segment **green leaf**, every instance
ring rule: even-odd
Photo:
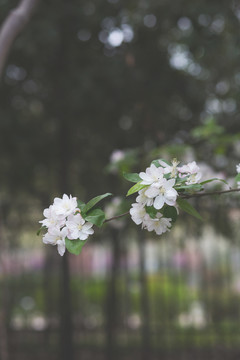
[[[152,219],[155,219],[156,217],[156,215],[158,211],[152,206],[147,206],[145,207],[146,211]]]
[[[93,207],[99,202],[103,199],[107,197],[113,195],[110,193],[107,193],[100,195],[96,197],[95,197],[88,202],[85,207],[83,211],[85,214]]]
[[[163,161],[164,162],[168,165],[171,166],[171,163],[163,159],[156,159],[158,160],[154,160],[150,163],[153,164],[157,167],[162,167],[159,162],[159,161]]]
[[[123,172],[123,177],[127,180],[131,182],[138,183],[136,182],[142,181],[138,173],[129,173]]]
[[[165,206],[163,210],[163,216],[167,218],[171,218],[172,219],[172,223],[173,223],[177,220],[177,216],[178,216],[176,208],[173,206]]]
[[[191,215],[202,221],[204,221],[204,220],[198,212],[189,202],[184,199],[180,198],[178,198],[177,201],[178,204],[181,209]]]
[[[183,185],[177,186],[174,188],[178,191],[184,190],[192,193],[193,192],[197,192],[203,190],[203,186],[200,184],[194,184],[190,185]]]
[[[235,182],[240,182],[240,173],[236,175],[238,176],[235,177]]]
[[[74,240],[70,240],[67,238],[65,238],[65,243],[67,250],[71,253],[75,255],[79,255],[81,252],[83,247],[87,241],[88,240],[79,240],[81,239]]]
[[[208,180],[207,180],[200,183],[202,185],[207,184],[205,183],[209,183],[213,181],[220,181],[228,185],[228,184],[225,180],[217,178],[213,178]],[[239,176],[239,180],[240,182],[240,178]]]
[[[129,189],[127,195],[128,196],[134,193],[139,191],[144,188],[148,186],[149,185],[145,185],[141,184],[141,181],[143,180],[140,181]]]
[[[36,233],[38,237],[42,231],[46,229],[46,227],[45,226],[41,226],[37,232],[38,233]]]
[[[101,227],[103,224],[105,220],[105,213],[100,209],[95,209],[91,211],[90,211],[85,218],[85,220],[99,227]]]
[[[84,212],[84,210],[86,206],[86,204],[80,200],[77,200],[78,208],[82,211],[80,212]]]

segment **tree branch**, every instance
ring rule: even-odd
[[[207,192],[191,194],[187,195],[179,195],[183,198],[191,198],[196,197],[211,196],[224,194],[229,193],[236,192],[240,192],[240,188],[235,188],[237,189],[233,189],[220,191]]]
[[[39,1],[40,0],[21,0],[20,4],[16,8],[12,10],[3,23],[0,29],[0,78],[1,78],[6,61],[10,50],[13,43],[15,39],[18,35],[23,29],[31,18],[34,11]]]
[[[105,220],[104,223],[117,219],[125,216],[129,214],[129,211],[128,211],[124,213],[110,218]]]
[[[191,194],[187,195],[178,195],[182,198],[186,198],[185,199],[196,197],[211,196],[218,195],[235,192],[240,192],[240,188],[235,188],[237,189],[232,189],[220,191],[207,192]],[[107,219],[104,221],[105,223],[111,221],[125,216],[129,214],[129,211],[128,211],[124,213]]]

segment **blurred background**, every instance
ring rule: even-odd
[[[111,360],[238,359],[240,355],[240,212],[238,195],[225,195],[199,199],[193,203],[205,219],[204,223],[181,214],[172,232],[160,237],[140,230],[128,217],[109,224],[95,233],[78,257],[71,255],[60,257],[55,247],[42,245],[41,237],[36,236],[43,210],[51,204],[54,197],[67,193],[86,201],[99,194],[111,191],[115,197],[102,203],[109,217],[128,210],[135,197],[126,200],[125,195],[131,185],[122,178],[122,171],[142,172],[153,159],[176,157],[183,162],[196,160],[202,169],[203,180],[215,176],[225,179],[234,187],[235,166],[240,162],[240,1],[200,0],[179,0],[174,2],[163,0],[51,0],[41,2],[33,18],[15,42],[9,57],[0,87],[0,360],[52,359]],[[0,0],[0,23],[19,2]],[[208,189],[219,189],[221,185],[217,184]]]

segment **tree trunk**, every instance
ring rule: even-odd
[[[119,231],[115,229],[111,229],[111,250],[112,256],[111,273],[111,277],[109,283],[106,302],[106,318],[107,316],[106,325],[106,359],[111,360],[116,359],[117,352],[116,351],[116,335],[118,315],[118,304],[117,281],[119,270],[120,250]]]
[[[147,284],[145,264],[145,239],[144,234],[142,230],[138,231],[139,237],[139,250],[140,260],[139,258],[140,264],[140,274],[141,296],[142,318],[142,360],[146,360],[150,358],[150,353],[149,355],[150,347],[150,335],[149,312],[149,300]]]

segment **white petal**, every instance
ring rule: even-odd
[[[153,198],[159,194],[159,189],[155,187],[150,186],[145,192],[145,195],[150,198]]]
[[[171,179],[169,180],[168,180],[165,186],[166,189],[172,188],[175,184],[175,179]]]
[[[153,205],[155,209],[159,210],[160,209],[163,207],[164,203],[164,199],[163,195],[158,195],[155,200]]]
[[[81,231],[79,233],[79,239],[82,240],[86,240],[88,238],[88,234],[85,233]]]
[[[58,242],[57,240],[58,253],[62,256],[64,255],[65,251],[65,242],[60,240]]]

